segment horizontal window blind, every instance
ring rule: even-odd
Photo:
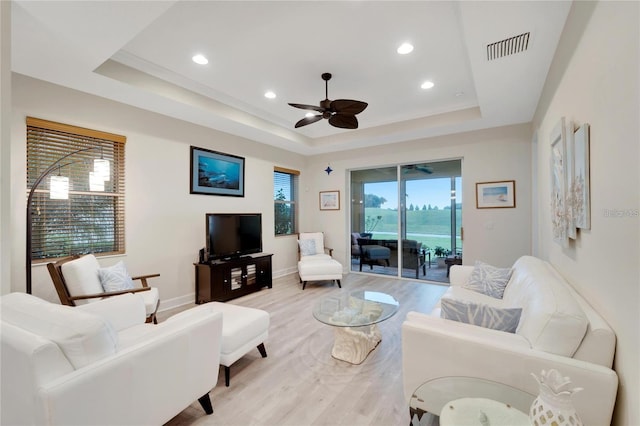
[[[32,236],[32,260],[49,259],[84,253],[107,254],[124,253],[125,247],[124,229],[125,175],[125,137],[109,133],[28,117],[27,122],[27,192],[31,191],[34,184],[49,167],[67,155],[39,184],[35,190],[31,206]],[[110,169],[110,179],[104,182],[104,187],[91,187],[89,174],[93,169],[93,159],[109,159]],[[52,174],[69,177],[69,199],[49,199],[49,178]]]
[[[275,167],[274,170],[274,199],[275,235],[289,235],[297,232],[297,221],[298,181],[299,171]]]

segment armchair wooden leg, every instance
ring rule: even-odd
[[[213,409],[209,394],[207,393],[198,399],[198,400],[206,414],[209,415],[213,413]]]
[[[156,315],[159,308],[160,301],[158,300],[156,307],[153,313],[148,316],[146,320],[146,323],[149,323],[158,324],[157,317],[157,315]]]
[[[336,280],[336,284],[337,283],[339,288],[341,288],[341,284],[340,280]]]

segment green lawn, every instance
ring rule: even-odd
[[[451,209],[440,209],[438,210],[421,210],[407,211],[406,222],[407,220],[407,238],[417,240],[423,243],[423,245],[432,249],[439,245],[447,249],[451,249],[450,231],[451,213]],[[372,230],[368,229],[365,231],[373,233],[373,238],[384,239],[397,239],[397,211],[393,210],[378,208],[365,208],[365,215],[369,227],[373,226],[376,217],[380,216],[381,218]],[[460,238],[461,218],[461,209],[456,209],[456,232],[457,240],[456,244],[458,248],[462,248],[462,242]]]

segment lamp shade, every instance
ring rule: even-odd
[[[64,176],[50,176],[50,199],[68,199],[69,187],[69,178]]]
[[[99,175],[94,172],[89,172],[89,177],[90,191],[104,191],[105,186],[103,177]]]
[[[110,181],[110,164],[109,160],[101,158],[102,159],[94,159],[94,172],[96,179],[100,178],[104,181]]]

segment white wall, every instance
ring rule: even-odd
[[[10,236],[11,232],[10,221],[11,203],[10,190],[11,186],[10,159],[11,145],[10,140],[11,130],[11,39],[11,2],[5,1],[0,3],[0,294],[4,294],[10,291],[10,269],[12,253]]]
[[[163,116],[19,75],[13,74],[12,173],[15,183],[12,194],[12,227],[15,231],[11,246],[13,253],[11,291],[24,291],[25,281],[25,220],[26,196],[25,155],[26,115],[114,133],[126,136],[126,255],[103,260],[105,265],[124,259],[130,274],[161,273],[152,283],[161,291],[164,309],[174,304],[194,301],[194,263],[198,258],[198,250],[205,245],[205,212],[260,212],[263,216],[263,251],[274,253],[273,266],[276,275],[295,265],[295,249],[290,256],[285,254],[296,239],[273,237],[273,165],[296,169],[302,169],[305,160],[299,155]],[[245,197],[227,197],[189,194],[190,145],[216,150],[245,157]],[[41,264],[33,267],[33,294],[49,300],[58,301],[45,266]]]
[[[480,131],[476,131],[385,146],[341,152],[311,157],[302,180],[302,197],[305,207],[302,223],[303,230],[321,230],[326,233],[329,245],[336,249],[334,253],[345,265],[349,265],[350,249],[349,229],[350,199],[348,191],[348,170],[379,166],[462,158],[463,202],[462,224],[464,228],[463,259],[464,264],[472,264],[476,259],[500,266],[510,266],[519,256],[531,253],[530,225],[531,221],[531,133],[529,124],[524,124]],[[516,180],[516,208],[498,209],[476,209],[475,182]],[[341,190],[341,211],[320,211],[318,205],[318,192],[327,190]],[[329,176],[324,170],[329,163],[334,171]]]
[[[638,2],[574,2],[536,114],[534,125],[538,132],[538,164],[535,173],[540,190],[540,202],[538,207],[539,227],[533,231],[539,235],[538,249],[541,257],[548,259],[605,318],[618,335],[614,367],[620,378],[618,399],[614,416],[614,425],[640,425],[639,405],[640,397],[639,343],[640,232],[640,220],[638,216],[640,187],[639,162],[639,31],[640,14]],[[591,199],[591,230],[579,230],[579,238],[564,249],[552,241],[549,202],[550,184],[549,157],[550,153],[549,136],[554,126],[563,116],[577,124],[589,123],[591,131],[590,161]],[[611,217],[606,211],[622,212],[620,216]]]

